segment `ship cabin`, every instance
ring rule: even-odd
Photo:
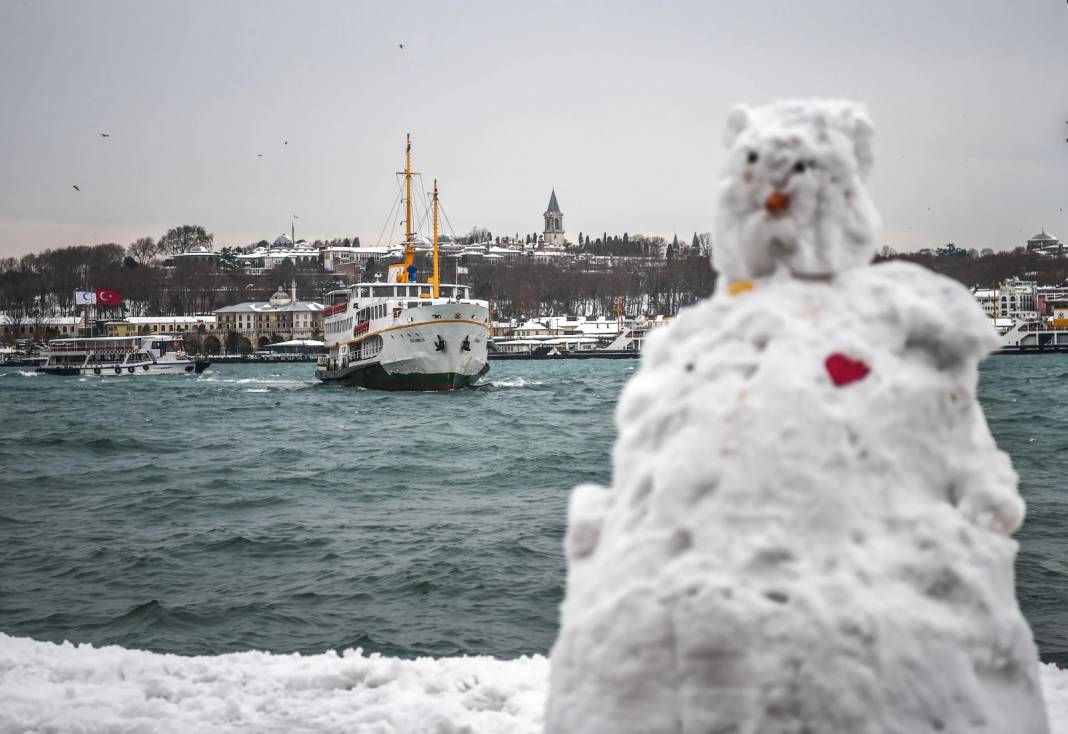
[[[395,325],[398,321],[411,322],[422,319],[441,319],[440,313],[425,314],[412,309],[471,301],[470,286],[444,283],[439,288],[439,298],[433,298],[433,285],[425,283],[399,283],[376,282],[356,284],[327,293],[324,311],[324,331],[328,348],[350,338],[356,339],[380,329]]]
[[[169,352],[184,352],[184,347],[177,337],[169,335],[151,335],[153,336],[77,338],[51,340],[48,345],[49,356],[46,366],[59,366],[68,364],[111,365],[148,362]]]

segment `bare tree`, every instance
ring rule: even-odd
[[[200,247],[211,251],[213,243],[213,235],[206,232],[202,226],[196,225],[184,225],[173,228],[160,238],[158,245],[158,252],[165,254],[176,254],[188,252]]]
[[[131,257],[141,266],[146,266],[152,263],[160,252],[154,240],[150,237],[143,237],[136,240],[127,247],[127,254]]]

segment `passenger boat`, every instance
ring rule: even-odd
[[[211,364],[205,360],[194,360],[185,353],[182,340],[175,336],[154,334],[145,336],[123,337],[70,338],[52,340],[41,354],[45,362],[36,370],[41,373],[58,375],[113,376],[200,373]]]
[[[489,369],[487,350],[491,327],[488,301],[474,299],[466,285],[440,283],[438,256],[438,187],[435,179],[433,194],[433,273],[424,281],[419,281],[415,260],[411,179],[411,141],[407,139],[405,167],[406,212],[404,261],[389,267],[387,281],[362,282],[328,293],[324,310],[324,340],[328,353],[318,359],[316,375],[323,382],[386,390],[451,390],[470,386]]]

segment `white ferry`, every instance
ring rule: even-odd
[[[181,374],[202,372],[210,363],[203,360],[195,360],[186,355],[181,339],[175,336],[154,334],[146,336],[122,337],[72,338],[51,340],[41,355],[45,362],[36,370],[43,373],[59,375],[110,376],[157,374]]]
[[[411,144],[409,135],[406,151],[406,236],[403,263],[390,266],[387,282],[359,283],[328,293],[324,316],[324,339],[328,354],[319,358],[315,376],[322,381],[373,389],[394,390],[451,390],[470,386],[488,370],[487,346],[491,331],[489,302],[472,298],[468,286],[439,283],[438,250],[438,192],[435,180],[433,196],[433,274],[424,282],[419,282],[416,274],[411,187]]]
[[[609,352],[632,351],[638,352],[642,350],[645,341],[654,329],[666,325],[670,320],[659,316],[654,319],[637,320],[622,328],[616,337],[600,351]]]

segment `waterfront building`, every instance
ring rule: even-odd
[[[67,336],[77,336],[79,328],[84,325],[82,317],[76,316],[64,316],[39,318],[30,316],[17,317],[0,313],[0,341],[9,342],[22,339],[33,339],[39,341],[51,338]]]
[[[563,219],[563,214],[559,207],[555,192],[553,188],[547,209],[543,214],[544,222],[543,242],[545,246],[563,247],[565,243]]]
[[[361,274],[366,267],[368,260],[378,261],[389,256],[395,251],[400,252],[399,248],[381,247],[343,246],[332,246],[322,249],[322,263],[325,271],[330,272],[354,274],[357,269]]]
[[[235,256],[235,260],[243,267],[252,272],[257,272],[261,273],[277,267],[288,261],[298,268],[312,268],[318,266],[320,261],[320,251],[303,240],[294,242],[284,234],[276,238],[273,244],[266,247],[260,246],[250,253],[240,253]]]
[[[998,310],[999,294],[997,289],[981,289],[975,288],[972,292],[974,297],[987,316],[992,319],[995,318]]]
[[[195,265],[213,267],[217,266],[221,254],[210,250],[201,245],[188,252],[174,254],[167,257],[163,263],[166,266],[188,266]]]
[[[1050,309],[1050,304],[1055,301],[1064,301],[1068,302],[1068,283],[1051,286],[1038,286],[1036,290],[1036,309],[1040,315],[1049,315]]]
[[[120,321],[112,321],[105,324],[106,337],[122,337],[149,334],[181,334],[203,330],[208,332],[215,330],[216,318],[212,313],[202,315],[180,316],[129,317]]]
[[[262,348],[276,339],[317,339],[322,336],[323,304],[311,301],[301,301],[297,299],[296,287],[294,283],[290,294],[281,288],[266,302],[246,302],[220,308],[215,311],[216,334],[225,339],[227,332],[234,332],[257,348]]]
[[[1038,314],[1037,303],[1037,281],[1025,281],[1015,277],[1003,282],[998,290],[998,316],[1025,320],[1037,318]]]

